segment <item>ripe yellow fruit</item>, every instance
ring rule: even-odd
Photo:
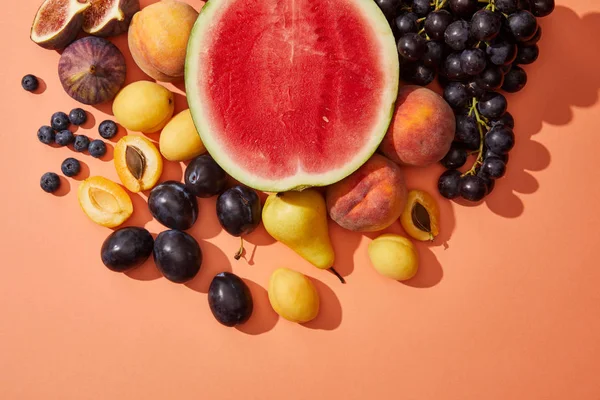
[[[172,118],[162,131],[160,137],[159,145],[161,154],[168,160],[177,162],[190,160],[206,152],[206,148],[201,140],[199,135],[193,122],[190,109],[181,112]]]
[[[152,133],[160,131],[170,120],[174,111],[174,98],[173,93],[157,83],[146,81],[137,81],[123,88],[117,95],[113,104],[113,113],[117,122],[127,129],[135,132]]]
[[[133,135],[129,135],[121,138],[114,148],[114,164],[118,175],[124,186],[132,192],[137,193],[141,191],[152,189],[158,181],[163,171],[163,160],[157,148],[151,141],[144,137]]]
[[[407,280],[415,276],[418,270],[419,260],[418,253],[411,241],[406,238],[399,235],[391,234],[385,234],[378,237],[369,244],[368,248],[368,252],[371,262],[376,270],[381,274],[387,277],[400,281]]]
[[[87,179],[80,184],[78,191],[78,199],[81,207],[87,216],[94,222],[102,226],[113,228],[118,226],[125,222],[133,213],[133,205],[131,199],[125,190],[121,186],[106,178],[99,176],[94,176]]]
[[[319,309],[319,297],[315,287],[309,279],[304,275],[296,271],[285,268],[281,268],[274,271],[270,279],[268,291],[268,296],[272,307],[278,315],[292,322],[302,323],[310,321],[318,315]]]

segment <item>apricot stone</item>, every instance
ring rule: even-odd
[[[441,160],[449,150],[455,134],[455,117],[451,108],[442,97],[429,89],[418,86],[409,85],[400,88],[396,104],[396,108],[389,129],[380,146],[380,151],[387,157],[398,164],[422,167],[430,165]]]
[[[128,40],[130,51],[135,62],[146,74],[158,81],[170,82],[179,80],[183,78],[187,45],[190,33],[198,16],[198,12],[188,4],[180,1],[172,0],[164,0],[146,7],[134,15],[129,29]]]
[[[330,216],[334,221],[344,228],[352,231],[371,232],[385,229],[400,217],[405,205],[407,193],[403,174],[399,166],[390,160],[375,153],[362,167],[346,178],[328,188],[326,194],[327,209]]]

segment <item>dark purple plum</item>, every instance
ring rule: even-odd
[[[101,257],[102,261],[107,268],[117,272],[123,272],[143,264],[153,252],[154,240],[151,234],[146,229],[138,227],[126,227],[118,230],[109,235],[102,245],[101,252]]]
[[[210,309],[217,321],[226,326],[231,327],[242,324],[248,320],[252,314],[253,310],[253,301],[250,290],[243,280],[233,273],[223,272],[216,275],[210,285],[208,295],[208,300]]]
[[[224,191],[227,183],[227,175],[223,169],[218,165],[210,155],[204,154],[193,159],[187,167],[185,173],[185,185],[188,190],[197,197],[206,198],[218,195]]]
[[[157,267],[164,276],[169,280],[176,283],[183,283],[188,281],[195,277],[201,268],[203,258],[201,250],[196,240],[190,235],[182,231],[176,230],[168,230],[159,234],[154,243],[153,256]]]
[[[198,205],[196,197],[186,189],[185,185],[179,182],[173,181],[166,181],[153,188],[148,199],[148,203],[151,214],[162,224],[171,229],[186,230],[192,227],[198,216]]]

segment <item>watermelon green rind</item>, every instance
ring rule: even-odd
[[[236,163],[221,147],[212,134],[213,128],[210,123],[197,82],[201,79],[198,58],[205,34],[210,28],[210,23],[222,6],[233,0],[209,0],[203,7],[192,30],[188,44],[185,71],[185,80],[187,99],[195,126],[207,150],[219,165],[236,180],[250,187],[267,192],[281,192],[291,190],[300,190],[310,187],[330,185],[343,179],[358,169],[373,155],[386,134],[394,112],[399,82],[399,65],[394,35],[384,15],[373,0],[354,0],[364,13],[365,17],[375,30],[382,49],[381,56],[387,72],[388,85],[381,93],[382,98],[379,118],[370,135],[370,139],[362,151],[355,155],[353,159],[342,167],[317,174],[299,172],[295,175],[283,179],[271,180],[259,177],[239,167]]]

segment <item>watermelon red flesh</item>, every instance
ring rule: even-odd
[[[372,0],[211,0],[203,10],[195,29],[201,24],[202,38],[193,33],[190,42],[187,74],[188,98],[197,127],[210,153],[229,173],[242,182],[259,189],[277,191],[333,183],[354,171],[373,153],[384,134],[389,122],[397,89],[397,58],[392,35],[383,17]],[[214,13],[209,20],[201,21],[207,11]],[[382,42],[382,35],[392,43]]]

